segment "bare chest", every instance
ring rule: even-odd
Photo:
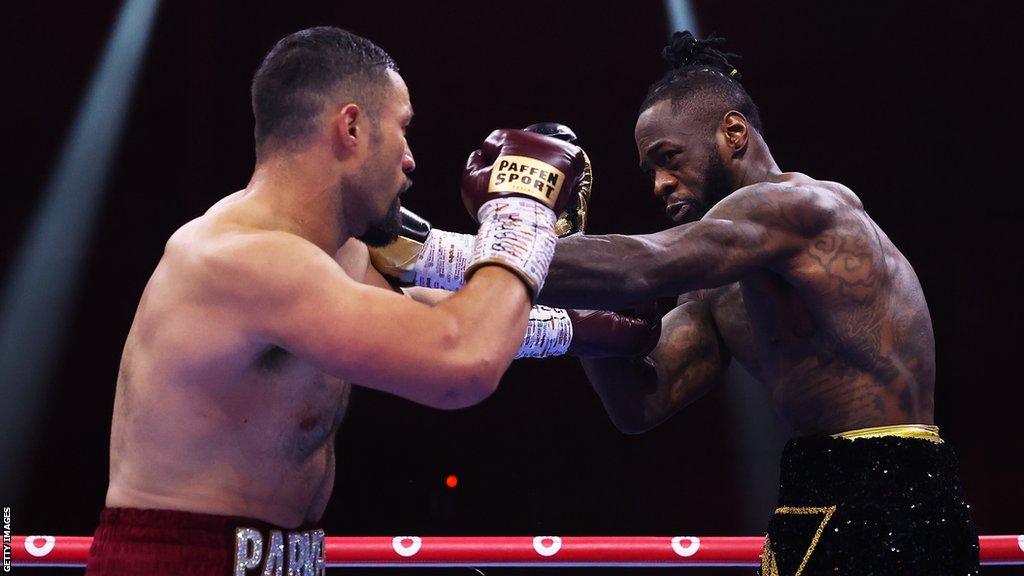
[[[801,358],[812,353],[820,334],[813,315],[797,293],[780,278],[769,273],[757,273],[737,283],[708,291],[704,294],[721,337],[734,357],[761,381],[770,384],[781,378],[787,367],[799,362]]]
[[[335,434],[346,413],[351,386],[341,380],[325,375],[282,349],[274,347],[259,356],[250,372],[249,383],[253,395],[243,403],[249,406],[254,416],[278,431],[279,448],[293,457],[301,460],[332,442]]]

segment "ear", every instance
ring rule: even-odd
[[[355,149],[364,135],[364,131],[361,126],[361,121],[363,114],[359,106],[353,103],[349,103],[342,107],[339,112],[336,125],[336,134],[342,147],[346,149]]]
[[[732,150],[732,157],[742,156],[748,146],[749,128],[748,122],[743,114],[735,110],[731,110],[724,115],[720,128],[724,137],[726,148]]]

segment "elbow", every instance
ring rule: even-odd
[[[666,419],[667,415],[657,406],[653,406],[642,398],[634,398],[630,401],[620,402],[616,405],[610,407],[606,402],[606,409],[610,419],[617,429],[621,432],[628,435],[638,435],[649,431],[657,426]]]
[[[503,372],[497,369],[497,364],[485,358],[469,358],[455,372],[451,382],[444,393],[440,408],[450,410],[466,408],[479,404],[491,396],[497,389]]]
[[[481,350],[469,345],[459,332],[458,327],[453,325],[444,336],[445,341],[444,368],[438,372],[446,375],[445,380],[440,387],[441,394],[434,406],[442,409],[451,410],[466,408],[481,403],[496,391],[507,364]]]
[[[628,296],[631,302],[641,302],[650,298],[651,291],[651,281],[649,275],[643,270],[631,270],[626,269],[624,278],[617,284],[623,287],[622,292]]]
[[[620,413],[618,414],[609,414],[612,422],[619,431],[628,435],[638,435],[646,432],[655,427],[657,423],[638,415],[629,415]]]
[[[621,275],[616,285],[629,296],[632,301],[640,302],[659,295],[665,288],[664,278],[669,277],[663,271],[666,261],[673,257],[671,250],[651,240],[639,238],[633,238],[633,251],[626,260],[634,265],[620,265],[617,269]]]

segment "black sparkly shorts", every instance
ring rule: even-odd
[[[782,455],[778,507],[770,520],[760,572],[761,576],[882,576],[962,576],[980,573],[978,539],[957,473],[956,458],[948,444],[919,438],[885,437],[850,439],[825,436],[794,439],[787,444]]]

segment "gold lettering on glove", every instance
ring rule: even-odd
[[[531,197],[545,204],[550,208],[554,206],[565,180],[564,173],[544,162],[533,158],[520,156],[500,156],[495,162],[492,168],[490,179],[488,185],[488,194],[519,194]]]

